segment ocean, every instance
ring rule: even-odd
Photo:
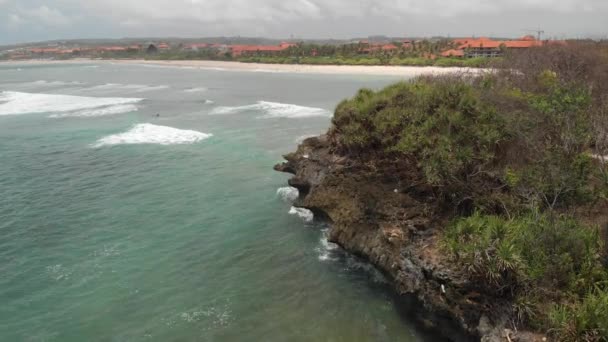
[[[319,75],[100,63],[74,64],[0,64],[0,341],[428,341],[407,319],[382,275],[367,263],[346,254],[325,239],[327,226],[314,220],[310,212],[290,206],[297,191],[286,186],[287,176],[271,169],[304,138],[327,131],[335,105],[362,87],[378,89],[399,79],[387,76]]]

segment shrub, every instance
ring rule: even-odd
[[[600,256],[601,246],[597,231],[577,223],[575,219],[563,216],[553,217],[547,214],[527,215],[509,220],[501,217],[476,213],[472,216],[458,220],[446,230],[445,236],[447,249],[453,256],[480,277],[501,288],[506,286],[511,288],[530,285],[563,288],[586,291],[587,287],[602,277],[601,273],[595,272],[601,269]]]
[[[548,315],[549,333],[561,341],[570,342],[578,341],[582,340],[587,341],[605,341],[608,337],[608,291],[597,288],[587,294],[581,302],[574,304],[553,305]]]
[[[445,232],[443,245],[450,255],[476,278],[484,291],[514,297],[513,308],[520,320],[538,324],[545,328],[560,326],[559,320],[566,311],[570,320],[574,314],[581,315],[580,324],[588,324],[588,316],[599,310],[608,310],[608,302],[604,302],[608,297],[605,292],[597,291],[589,294],[588,289],[604,284],[608,279],[600,259],[602,247],[597,230],[580,224],[571,217],[532,213],[509,220],[498,216],[478,214],[456,220]],[[540,289],[545,289],[545,302],[548,294],[554,301],[559,301],[563,290],[576,304],[578,309],[574,310],[566,306],[560,306],[547,316],[541,306],[542,302],[538,298]],[[578,327],[576,336],[581,336],[581,331],[589,329]],[[601,330],[602,336],[606,336],[607,330]]]

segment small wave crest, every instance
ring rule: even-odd
[[[293,104],[288,104],[264,101],[259,101],[255,104],[242,106],[229,107],[225,106],[221,107],[217,107],[212,110],[210,114],[213,115],[237,114],[247,112],[260,112],[264,114],[258,118],[301,118],[321,116],[322,117],[330,117],[332,113],[327,110],[320,108],[300,106]]]
[[[288,203],[293,203],[299,196],[299,190],[293,187],[282,187],[278,189],[277,190],[276,194],[284,201]]]
[[[163,90],[170,87],[166,85],[150,85],[130,84],[106,83],[106,84],[94,86],[83,90],[93,91],[104,90],[121,90],[132,91],[138,93]]]
[[[207,91],[208,89],[204,87],[196,87],[192,88],[189,88],[184,90],[184,92],[188,93],[192,93],[203,92]]]
[[[121,105],[113,105],[105,107],[93,109],[83,110],[70,113],[59,114],[55,114],[48,116],[52,118],[75,117],[95,117],[100,116],[120,114],[134,112],[138,110],[137,106],[133,104],[123,104]]]
[[[304,208],[300,208],[294,207],[292,206],[289,211],[288,213],[292,215],[296,215],[300,218],[305,222],[312,222],[314,218],[314,214],[309,210]]]
[[[95,109],[118,105],[134,104],[143,100],[139,98],[100,97],[90,97],[67,95],[45,94],[4,91],[6,92],[0,92],[0,115],[14,115],[36,113],[54,113],[71,112],[83,110]]]
[[[30,84],[38,86],[41,85],[56,86],[60,86],[71,85],[73,86],[86,84],[84,82],[78,81],[55,81],[39,80],[37,81],[31,82]]]
[[[136,125],[126,132],[112,135],[99,139],[92,147],[99,148],[97,147],[127,144],[158,144],[162,145],[185,144],[192,144],[212,137],[213,135],[191,130],[183,130],[165,126],[155,125],[146,123]]]

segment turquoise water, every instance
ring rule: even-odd
[[[0,64],[0,123],[0,341],[420,341],[424,339],[400,313],[382,276],[366,264],[345,254],[324,240],[325,226],[289,213],[291,204],[276,192],[285,185],[288,176],[271,171],[282,154],[293,150],[301,137],[322,132],[328,127],[334,105],[363,86],[378,88],[397,79],[382,77],[304,75],[99,64],[37,66]],[[72,95],[80,97],[40,97],[35,94]],[[98,98],[114,98],[97,107]]]

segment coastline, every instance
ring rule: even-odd
[[[72,59],[70,60],[35,60],[13,61],[1,61],[0,65],[5,64],[25,65],[32,64],[68,64],[91,63],[130,65],[149,65],[165,67],[192,68],[196,69],[224,71],[259,72],[278,73],[313,74],[340,75],[357,75],[394,76],[413,77],[426,74],[438,75],[452,73],[480,73],[488,69],[457,67],[417,66],[369,66],[347,65],[317,65],[295,64],[277,64],[247,63],[232,61],[186,60],[173,61],[163,60],[126,60],[108,59],[104,60],[90,59]]]

